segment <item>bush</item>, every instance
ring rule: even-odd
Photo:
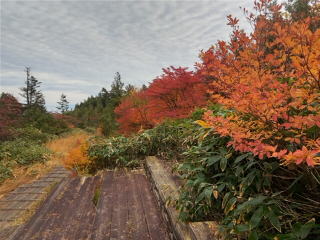
[[[12,171],[11,164],[7,162],[3,161],[0,161],[0,183],[1,183],[8,178],[12,177],[13,176]]]
[[[17,140],[9,141],[5,142],[0,145],[0,156],[7,156],[7,158],[14,162],[15,162],[20,165],[28,165],[37,162],[43,162],[47,160],[49,153],[49,151],[43,146],[36,142],[24,139],[15,139]],[[2,158],[1,161],[3,160]]]
[[[185,161],[178,166],[178,171],[185,180],[185,184],[181,188],[180,198],[176,203],[182,219],[188,221],[217,220],[220,224],[220,232],[228,239],[304,239],[309,235],[308,239],[314,239],[319,234],[320,208],[320,181],[319,168],[305,170],[301,167],[293,166],[289,168],[280,164],[276,158],[270,158],[262,161],[250,153],[241,153],[236,151],[231,147],[227,147],[228,137],[222,137],[216,134],[210,129],[202,129],[199,138],[199,143],[191,147],[184,153]],[[299,238],[293,236],[305,236]]]
[[[135,167],[139,165],[141,160],[145,158],[145,156],[152,155],[157,155],[164,159],[179,159],[181,155],[193,142],[197,137],[197,130],[199,127],[192,124],[192,120],[188,119],[183,120],[167,121],[152,129],[150,129],[138,134],[127,138],[122,136],[112,137],[107,139],[101,138],[97,138],[91,139],[88,151],[88,155],[91,159],[92,166],[91,167],[92,171],[105,168],[126,167]]]
[[[52,134],[44,133],[40,130],[34,127],[30,126],[23,128],[19,128],[14,131],[15,138],[23,139],[26,141],[31,141],[40,143],[44,143],[49,140],[54,136],[50,135]]]
[[[32,107],[24,111],[23,115],[25,124],[25,126],[31,126],[40,130],[44,133],[52,134],[57,135],[62,133],[68,131],[68,127],[65,121],[60,119],[56,119],[49,113],[45,111],[40,108],[34,107]]]

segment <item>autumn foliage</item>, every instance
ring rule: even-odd
[[[210,102],[220,104],[228,114],[220,114],[216,112],[206,111],[202,124],[214,128],[220,135],[232,137],[229,144],[239,151],[244,152],[250,152],[262,159],[266,157],[276,157],[285,164],[293,163],[298,164],[305,163],[311,167],[320,163],[320,30],[317,24],[320,22],[319,6],[314,4],[311,16],[303,15],[294,18],[281,12],[281,6],[276,4],[271,0],[255,1],[255,13],[251,13],[244,8],[244,13],[253,28],[252,33],[247,33],[239,28],[238,19],[228,16],[229,24],[233,30],[229,41],[218,41],[214,46],[200,54],[201,62],[196,64],[196,72],[189,71],[185,68],[172,68],[163,69],[164,73],[153,81],[148,88],[142,91],[135,91],[124,99],[116,110],[121,131],[125,133],[135,132],[141,129],[149,128],[168,118],[185,118],[197,107],[203,107],[208,101],[206,94],[210,94]]]
[[[128,133],[137,132],[141,129],[147,129],[153,127],[153,123],[151,121],[150,115],[148,111],[148,102],[147,97],[145,91],[141,91],[133,90],[130,95],[124,97],[119,106],[115,110],[116,115],[117,113],[118,118],[117,120],[120,125],[121,129],[123,133]]]
[[[233,28],[233,33],[229,42],[220,41],[213,47],[201,54],[202,62],[199,66],[203,75],[212,79],[210,86],[211,98],[214,102],[221,104],[232,112],[226,117],[217,115],[209,111],[205,115],[205,121],[222,135],[231,137],[229,144],[237,150],[244,152],[252,152],[261,159],[265,157],[275,157],[287,164],[294,163],[299,164],[306,162],[310,167],[320,163],[320,73],[320,29],[311,31],[311,24],[315,19],[309,17],[296,21],[280,18],[280,6],[276,5],[270,7],[271,0],[262,0],[256,3],[257,15],[248,14],[248,18],[255,28],[251,35],[239,30],[238,20],[229,16],[229,23]]]
[[[185,68],[180,67],[178,68],[171,67],[163,70],[163,74],[155,79],[153,81],[148,88],[140,91],[133,91],[129,96],[125,97],[115,111],[118,117],[117,121],[120,125],[120,128],[123,133],[127,133],[136,132],[141,129],[148,129],[159,123],[163,122],[165,119],[174,118],[174,119],[187,117],[195,108],[206,105],[207,99],[206,94],[207,88],[200,75],[198,72],[189,71]]]
[[[16,127],[18,126],[22,116],[22,105],[18,102],[16,98],[10,94],[4,93],[0,96],[0,139],[4,139],[11,135],[10,130],[11,128]]]

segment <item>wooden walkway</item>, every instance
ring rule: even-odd
[[[32,218],[18,231],[12,239],[19,240],[82,240],[86,239],[107,240],[123,239],[128,240],[132,239],[141,240],[147,239],[158,240],[164,240],[169,239],[156,202],[147,179],[145,175],[141,173],[127,173],[105,172],[102,176],[69,178],[61,182],[45,201]]]
[[[31,183],[25,184],[19,187],[2,198],[0,200],[0,240],[5,240],[10,239],[10,237],[24,220],[33,213],[35,209],[47,195],[47,194],[54,185],[59,182],[71,173],[62,167],[55,167],[50,173]]]

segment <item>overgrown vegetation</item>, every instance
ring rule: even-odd
[[[21,88],[22,93],[21,95],[25,100],[25,104],[19,103],[15,97],[7,93],[2,93],[0,99],[0,140],[2,141],[0,144],[0,183],[12,176],[12,169],[19,166],[24,166],[39,162],[43,162],[47,160],[50,153],[48,149],[43,144],[56,135],[66,132],[68,128],[66,121],[56,118],[45,109],[45,100],[40,88],[41,82],[31,75],[31,71],[30,68],[26,68],[26,78],[25,87]]]
[[[47,160],[49,156],[50,152],[43,144],[53,136],[46,133],[42,133],[39,129],[32,127],[27,127],[25,128],[20,128],[15,131],[15,136],[13,136],[11,140],[2,142],[0,145],[0,170],[1,168],[0,177],[0,182],[12,176],[12,170],[14,167],[28,165],[32,164],[36,162],[43,162]]]

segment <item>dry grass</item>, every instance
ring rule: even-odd
[[[81,131],[75,131],[70,134],[59,138],[54,139],[46,144],[47,148],[53,152],[49,160],[44,163],[37,163],[30,166],[24,167],[18,167],[13,169],[13,173],[14,177],[6,180],[0,186],[0,198],[5,194],[15,189],[19,186],[26,183],[30,182],[44,175],[50,171],[53,167],[59,165],[63,165],[69,168],[73,168],[77,163],[77,157],[73,154],[79,151],[83,151],[84,145],[86,141],[90,136],[86,133]],[[80,158],[80,163],[86,161],[86,157],[84,158]],[[73,157],[70,160],[70,156],[75,156]]]
[[[87,139],[91,136],[86,133],[81,131],[78,131],[74,133],[61,138],[55,139],[51,141],[45,145],[55,154],[52,156],[52,160],[60,165],[64,165],[68,167],[71,167],[67,164],[68,160],[69,155],[70,157],[70,152],[74,151],[74,149],[80,149],[82,145],[86,143]]]
[[[80,134],[75,136],[71,140],[70,147],[66,152],[65,150],[63,157],[62,156],[63,165],[68,168],[71,169],[76,170],[76,172],[84,172],[89,163],[90,162],[86,154],[86,153],[88,146],[87,141],[89,137],[87,134]]]

